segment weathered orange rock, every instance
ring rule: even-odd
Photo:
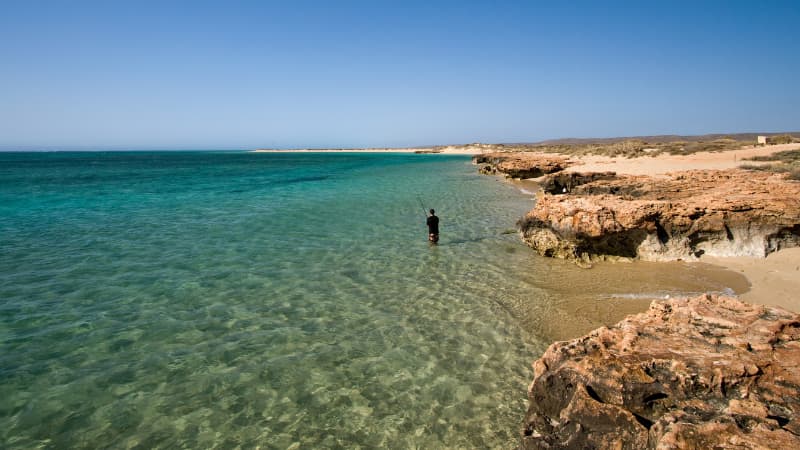
[[[545,180],[545,186],[556,185],[556,195],[546,194],[540,197],[533,210],[520,220],[519,225],[525,242],[543,255],[563,258],[588,260],[610,256],[654,260],[692,259],[704,254],[716,256],[751,256],[762,257],[781,248],[800,245],[800,183],[786,180],[783,175],[739,170],[721,171],[694,171],[672,174],[664,180],[641,176],[615,176],[611,174],[583,174],[567,179],[569,190],[558,178],[561,174],[552,175]],[[567,195],[557,194],[562,185]]]
[[[537,178],[547,174],[561,171],[575,162],[564,156],[537,153],[515,152],[508,153],[493,153],[477,155],[473,156],[473,162],[479,165],[479,172],[486,174],[502,173],[511,178]]]
[[[534,366],[534,378],[529,388],[529,406],[523,430],[522,449],[563,448],[777,448],[781,449],[800,448],[800,316],[778,308],[746,304],[734,298],[719,296],[701,296],[693,299],[675,299],[653,302],[648,312],[630,317],[610,328],[601,328],[579,339],[552,344]]]

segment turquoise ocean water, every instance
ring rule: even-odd
[[[608,312],[678,289],[725,288],[725,283],[690,267],[675,266],[670,277],[654,275],[650,265],[634,265],[624,271],[587,273],[561,261],[544,263],[508,231],[533,202],[514,185],[476,174],[467,156],[397,154],[263,154],[228,152],[112,152],[108,153],[0,153],[0,448],[514,448],[524,411],[530,363],[564,328],[588,329],[618,317]],[[421,202],[439,211],[442,233],[440,246],[428,246]]]
[[[137,153],[0,153],[0,343],[0,435],[5,448],[135,447],[139,448],[330,447],[486,447],[511,445],[525,408],[525,386],[534,344],[508,314],[491,296],[503,285],[501,244],[520,246],[515,235],[501,235],[531,203],[512,187],[475,174],[468,158],[433,155],[215,153],[211,152]],[[442,216],[442,246],[429,247],[420,199]]]

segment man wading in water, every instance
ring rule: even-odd
[[[439,218],[435,214],[434,209],[430,209],[430,214],[427,218],[427,225],[429,229],[429,242],[437,245],[439,238]]]

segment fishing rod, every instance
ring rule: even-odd
[[[427,219],[428,216],[428,211],[425,207],[420,196],[418,194],[417,197],[419,203],[423,210],[424,214]]]

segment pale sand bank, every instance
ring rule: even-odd
[[[252,150],[253,153],[346,153],[350,152],[355,153],[414,153],[420,151],[430,151],[430,149],[420,148],[385,148],[379,149],[366,148],[362,149],[262,149]]]
[[[735,168],[745,163],[754,163],[743,159],[758,156],[765,156],[780,151],[800,149],[800,144],[785,144],[759,147],[744,147],[739,150],[720,152],[702,152],[689,155],[678,155],[662,154],[651,157],[632,158],[599,156],[587,156],[579,157],[581,164],[569,167],[565,171],[574,172],[596,172],[611,171],[621,174],[659,176],[671,172],[691,170],[722,170]]]
[[[427,147],[411,148],[370,148],[348,149],[261,149],[253,150],[254,153],[313,153],[318,152],[322,153],[337,152],[352,152],[375,153],[416,153],[451,154],[472,155],[486,153],[488,150],[471,146],[447,146],[434,148]]]
[[[702,261],[742,273],[751,284],[750,290],[738,296],[743,300],[753,303],[778,306],[794,312],[800,312],[800,248],[791,248],[772,253],[765,259],[757,258],[739,257],[727,258],[703,257]]]

